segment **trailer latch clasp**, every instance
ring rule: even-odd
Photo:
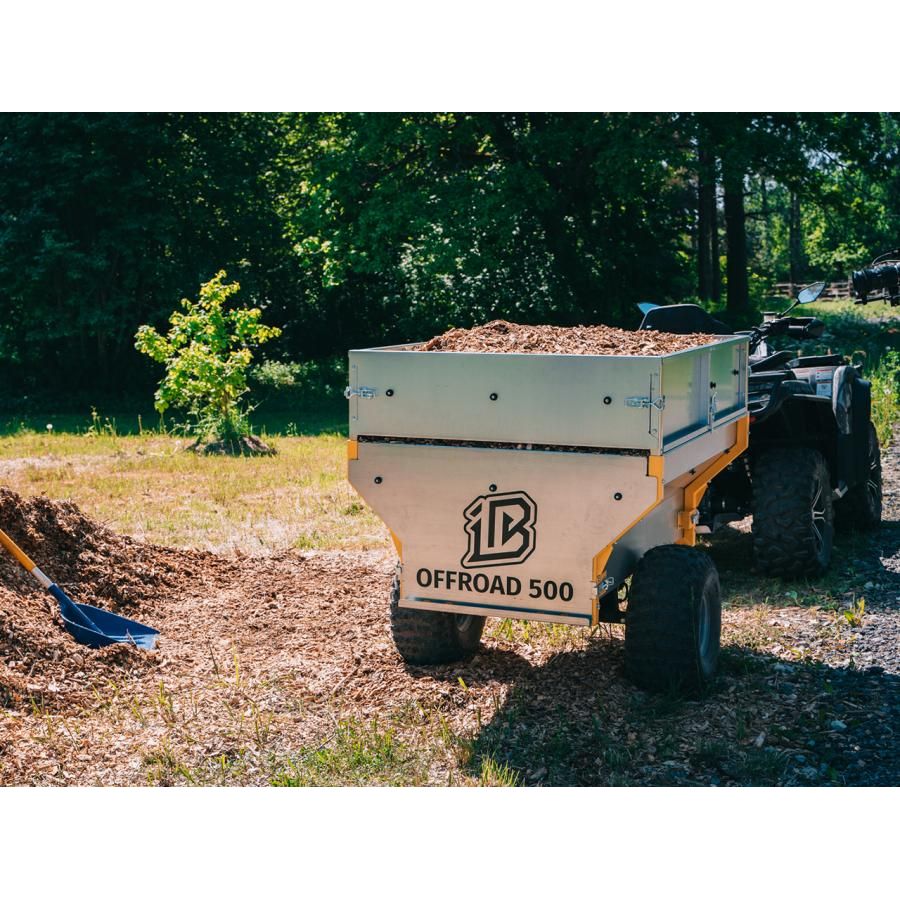
[[[371,399],[375,397],[378,389],[370,387],[365,387],[353,388],[349,386],[344,391],[344,398],[348,400],[355,396],[361,399]]]
[[[629,397],[625,399],[625,405],[632,408],[648,408],[652,407],[661,411],[665,409],[665,396],[661,396],[653,400],[651,397]]]

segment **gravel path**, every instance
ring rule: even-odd
[[[739,642],[757,639],[770,658],[755,676],[780,698],[772,714],[781,715],[791,704],[803,710],[798,720],[811,734],[798,733],[798,746],[805,742],[809,749],[796,752],[786,770],[787,783],[826,783],[893,786],[900,783],[900,428],[890,447],[883,449],[884,506],[882,527],[872,534],[838,535],[831,573],[826,577],[824,594],[838,600],[835,608],[828,602],[821,606],[736,609],[727,614],[740,633]],[[794,595],[804,593],[801,585]]]

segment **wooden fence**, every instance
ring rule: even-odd
[[[828,284],[820,299],[825,300],[832,300],[853,299],[854,296],[851,281],[835,281]],[[795,298],[797,294],[806,284],[778,283],[774,287],[774,293],[779,296],[783,296]]]

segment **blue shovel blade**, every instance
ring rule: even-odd
[[[114,643],[128,643],[143,649],[154,649],[159,634],[157,630],[132,620],[87,604],[74,603],[55,583],[48,589],[59,602],[60,612],[66,629],[78,642],[94,648],[102,647]]]

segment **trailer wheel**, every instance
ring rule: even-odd
[[[625,620],[625,671],[628,678],[638,686],[652,691],[671,691],[690,693],[701,691],[714,676],[718,661],[721,627],[721,603],[719,579],[715,565],[705,553],[690,547],[678,545],[664,545],[649,550],[639,562],[631,582]]]
[[[806,447],[784,447],[767,450],[759,456],[752,474],[753,502],[753,545],[756,568],[762,573],[787,577],[818,576],[827,569],[831,558],[834,527],[834,515],[830,474],[826,461],[820,452]]]
[[[390,617],[391,631],[396,648],[406,663],[417,665],[429,665],[454,662],[469,658],[478,650],[485,621],[485,616],[466,615],[401,608],[399,604],[400,586],[396,576],[391,589]]]
[[[845,496],[835,504],[836,523],[843,529],[872,530],[880,527],[882,514],[882,478],[881,457],[878,437],[874,425],[869,421],[867,430],[868,454],[868,469],[866,481],[849,490]]]

